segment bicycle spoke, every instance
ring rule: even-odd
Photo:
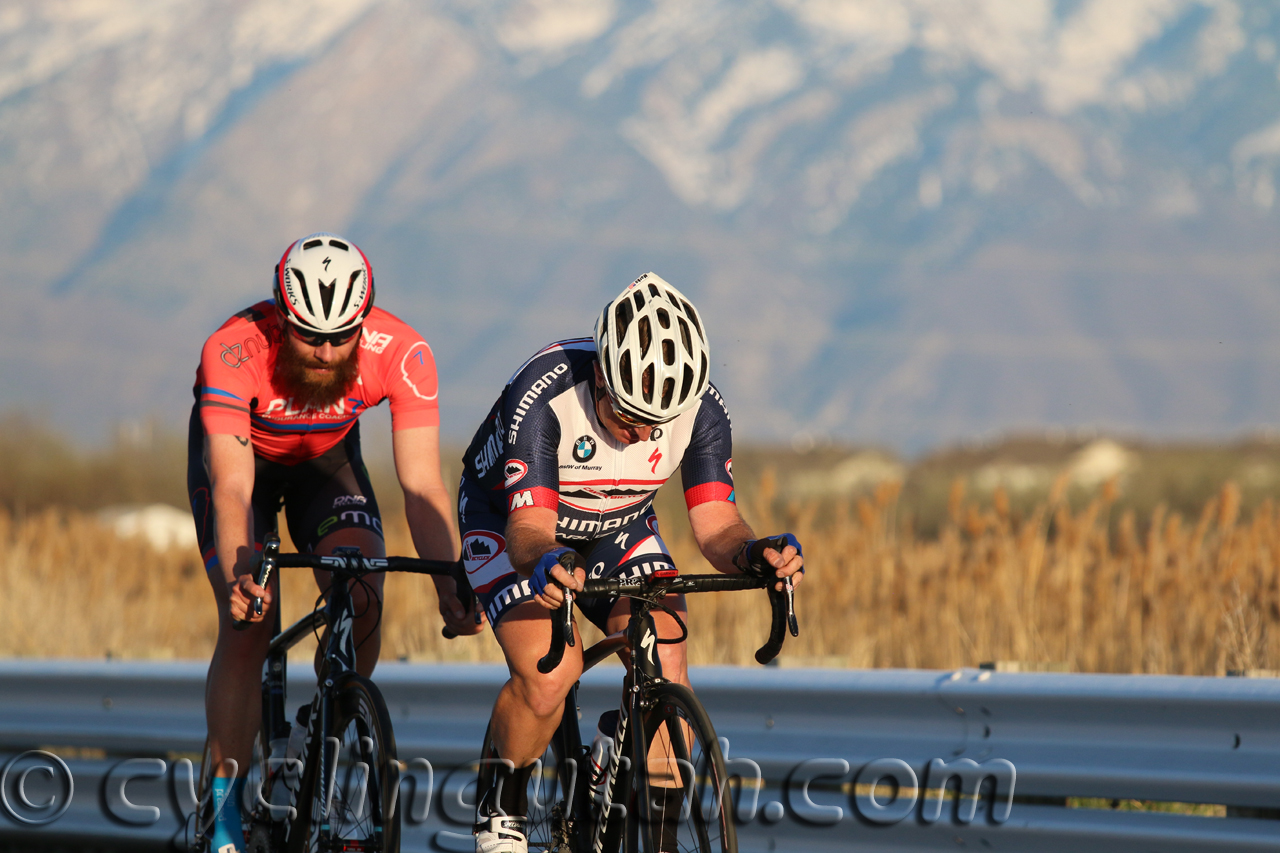
[[[648,744],[644,774],[637,774],[634,818],[629,815],[628,848],[647,853],[731,853],[736,850],[736,834],[723,798],[727,796],[723,758],[709,720],[691,691],[678,685],[665,685],[658,689],[654,708],[645,727]]]

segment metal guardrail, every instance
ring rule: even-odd
[[[908,850],[1145,851],[1280,850],[1280,725],[1280,680],[1018,673],[694,668],[690,677],[728,747],[731,772],[762,775],[758,798],[738,798],[743,851]],[[38,746],[62,755],[75,787],[64,814],[43,826],[21,823],[16,781],[31,758],[20,760],[0,780],[4,803],[0,834],[8,843],[165,849],[178,834],[190,759],[204,742],[204,663],[0,661],[0,748],[5,760]],[[476,757],[493,697],[506,675],[502,667],[384,663],[375,674],[393,717],[401,760],[434,770],[431,800],[405,789],[405,850],[470,850],[467,763]],[[1227,817],[1067,807],[1069,797],[1229,805]],[[617,703],[621,668],[601,667],[584,676],[580,698],[584,735],[589,738],[596,715]],[[56,797],[59,781],[46,770],[27,773],[27,799],[38,806]],[[292,706],[309,700],[311,685],[302,677],[289,681]],[[960,774],[956,800],[938,796],[940,776]]]

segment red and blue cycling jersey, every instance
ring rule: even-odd
[[[591,338],[556,341],[533,356],[511,378],[475,436],[464,457],[464,493],[458,509],[465,522],[469,496],[487,495],[487,507],[474,507],[504,517],[524,507],[545,507],[558,512],[556,538],[563,540],[593,540],[640,518],[648,509],[658,488],[680,468],[686,501],[690,508],[709,501],[733,501],[731,422],[724,402],[715,386],[710,386],[696,405],[673,420],[654,428],[649,440],[630,445],[615,440],[597,418],[593,393],[596,347]]]
[[[320,409],[301,404],[275,383],[275,358],[284,335],[273,300],[262,301],[234,315],[209,338],[203,348],[195,389],[204,433],[249,436],[256,454],[272,461],[290,465],[319,457],[341,441],[364,411],[389,398],[393,430],[439,425],[438,380],[432,351],[419,334],[395,316],[375,307],[364,321],[358,349],[359,372],[355,385],[342,400]]]

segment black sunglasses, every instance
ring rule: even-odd
[[[358,326],[344,331],[333,333],[306,333],[289,322],[289,327],[293,335],[308,346],[319,347],[327,343],[334,346],[339,346],[345,344],[361,332],[362,327]]]

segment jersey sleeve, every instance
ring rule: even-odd
[[[250,408],[257,385],[255,370],[263,359],[241,360],[238,348],[227,345],[216,332],[206,342],[202,350],[200,368],[197,374],[200,417],[205,434],[230,434],[248,437],[251,433]]]
[[[507,390],[502,409],[503,426],[506,432],[502,486],[505,490],[506,504],[508,514],[527,507],[559,508],[559,464],[558,447],[561,437],[560,421],[549,402],[554,392],[549,388],[540,362],[535,360],[512,381]]]
[[[406,325],[406,344],[397,348],[384,366],[384,380],[390,402],[393,431],[428,426],[438,426],[440,422],[438,406],[438,377],[434,357],[429,345]]]
[[[712,501],[735,501],[732,471],[732,450],[731,425],[726,405],[713,384],[705,392],[696,416],[690,441],[681,464],[682,483],[688,509]]]

